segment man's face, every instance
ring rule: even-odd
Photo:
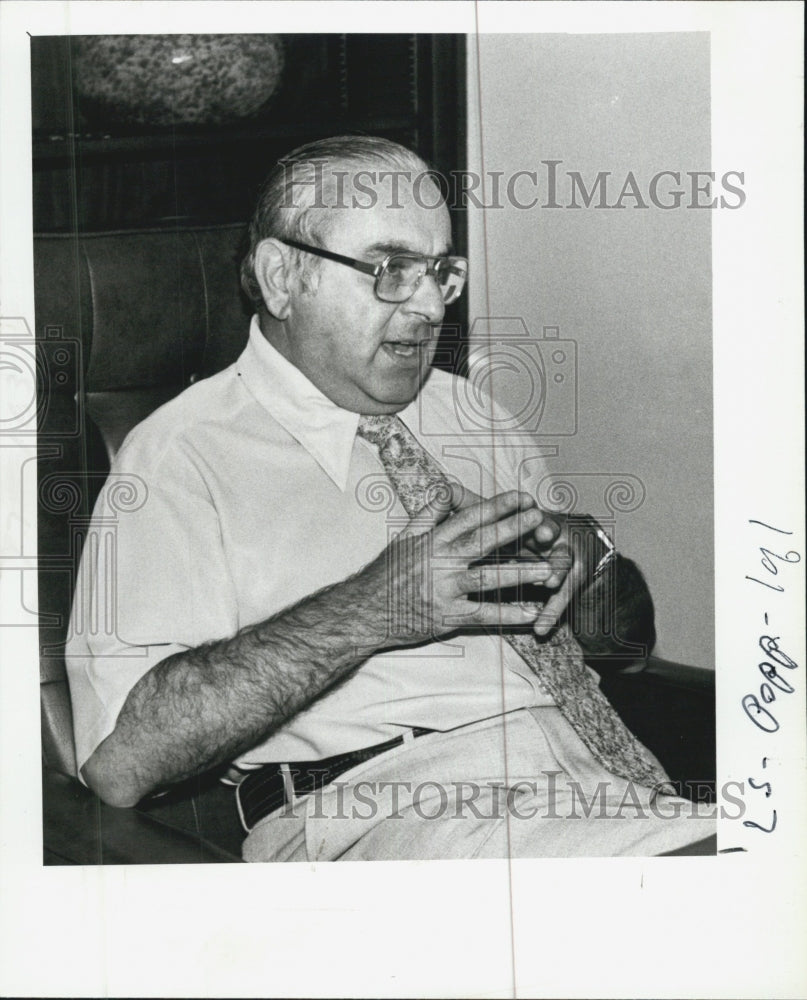
[[[321,259],[313,290],[294,293],[278,347],[327,397],[345,409],[369,415],[399,411],[415,398],[431,364],[444,311],[443,299],[433,276],[425,276],[411,298],[401,303],[381,302],[374,293],[375,278],[339,263]],[[391,207],[387,189],[380,188],[378,203],[371,208],[337,208],[330,210],[330,225],[322,242],[327,249],[355,259],[380,264],[387,254],[400,250],[440,256],[450,251],[451,232],[446,207],[430,208],[418,206],[406,184],[401,184],[396,208]],[[424,205],[435,204],[438,192],[430,189],[422,194]]]

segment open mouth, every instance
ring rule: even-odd
[[[415,342],[411,341],[388,341],[384,343],[385,349],[390,353],[398,357],[405,358],[412,358],[417,356],[422,348],[426,347],[430,341]]]

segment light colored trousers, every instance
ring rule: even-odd
[[[676,796],[660,795],[612,774],[599,765],[557,708],[545,707],[520,710],[447,732],[406,739],[404,744],[349,770],[320,791],[300,798],[261,820],[244,841],[243,854],[245,861],[397,860],[622,856],[661,854],[709,837],[715,833],[714,807],[698,806]]]

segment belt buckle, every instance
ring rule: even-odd
[[[279,808],[293,806],[296,801],[325,787],[345,772],[387,751],[412,742],[417,738],[434,731],[423,727],[408,727],[405,733],[379,744],[316,761],[294,763],[266,764],[245,777],[236,787],[237,808],[242,827],[250,834],[258,823]],[[263,774],[268,785],[280,778],[282,783],[283,801],[280,806],[260,812],[253,824],[248,825],[241,796],[244,789],[249,787],[249,781]],[[312,780],[312,787],[299,792],[294,783],[295,775],[309,775],[317,773],[326,777],[318,783],[315,776]],[[272,768],[271,775],[265,773]]]

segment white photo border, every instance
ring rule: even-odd
[[[0,6],[2,165],[0,310],[5,330],[19,316],[33,323],[29,34],[153,32],[322,31],[568,32],[703,31],[711,32],[713,162],[743,165],[748,199],[742,212],[715,213],[713,233],[716,478],[715,508],[719,781],[770,780],[779,812],[774,835],[723,820],[719,846],[744,849],[712,858],[641,859],[309,865],[46,868],[42,867],[38,674],[36,629],[4,629],[0,708],[2,751],[0,866],[0,994],[22,996],[685,996],[804,996],[805,862],[804,592],[802,567],[770,561],[785,548],[804,557],[802,201],[802,7],[794,3],[326,3],[27,3],[10,0]],[[788,675],[798,694],[775,703],[779,731],[769,734],[753,724],[741,701],[760,689],[760,636],[773,635],[799,666]],[[35,547],[35,510],[15,510],[12,487],[2,521],[3,554],[15,543],[27,559]],[[1,597],[16,607],[20,574],[3,574]],[[772,801],[757,791],[749,806],[766,826]],[[19,456],[3,447],[3,467],[19,477]]]

